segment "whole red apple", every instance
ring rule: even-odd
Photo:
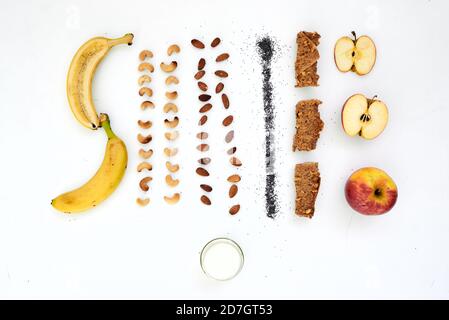
[[[365,215],[380,215],[389,211],[395,204],[398,196],[398,192],[396,184],[390,176],[382,170],[372,167],[365,167],[354,172],[347,181],[345,188],[345,194],[348,204],[356,211]]]

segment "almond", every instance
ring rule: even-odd
[[[230,158],[230,162],[233,166],[237,166],[238,167],[242,165],[241,161],[237,158],[236,157],[232,157]]]
[[[199,112],[202,113],[204,113],[210,111],[212,108],[212,104],[208,103],[206,104],[200,108]]]
[[[224,126],[230,126],[228,125],[232,124],[233,120],[233,116],[231,115],[228,116],[224,119],[222,123],[223,123]]]
[[[214,48],[219,45],[221,41],[220,38],[216,37],[211,43],[211,47]]]
[[[228,183],[229,182],[235,183],[241,181],[241,177],[237,174],[236,174],[229,176],[227,179]]]
[[[219,77],[224,78],[228,77],[228,73],[225,71],[221,70],[217,70],[216,72],[215,70],[215,75]]]
[[[232,206],[229,211],[230,214],[233,215],[237,214],[238,213],[240,209],[240,205],[238,204],[233,206]]]
[[[198,139],[203,140],[207,139],[208,137],[208,133],[206,132],[199,132],[196,136]]]
[[[221,97],[223,105],[225,109],[228,109],[230,105],[230,102],[228,97],[224,92]]]
[[[207,94],[202,94],[198,96],[198,99],[203,102],[206,102],[210,100],[211,98],[211,96]]]
[[[211,200],[207,197],[208,196],[202,195],[200,199],[203,204],[207,205],[211,205]]]
[[[205,124],[207,122],[208,118],[206,115],[203,115],[200,119],[198,125],[201,126]]]
[[[206,62],[204,58],[201,58],[198,62],[198,70],[203,70],[206,64]]]
[[[229,58],[229,54],[227,53],[222,53],[224,54],[220,54],[218,57],[217,55],[216,62],[221,62],[227,60]]]
[[[234,131],[232,130],[230,131],[226,134],[225,139],[226,143],[230,143],[233,140],[234,136]]]
[[[209,145],[207,144],[201,144],[197,146],[197,149],[202,152],[205,152],[209,150]]]
[[[202,158],[198,160],[198,164],[199,163],[203,165],[208,165],[211,161],[211,159],[207,157],[203,158]]]
[[[200,90],[204,91],[205,93],[208,89],[208,87],[206,83],[199,81],[197,84]]]
[[[199,49],[204,49],[205,47],[204,42],[203,44],[200,40],[194,39],[192,39],[191,42],[191,44],[195,47]]]
[[[198,71],[195,75],[194,77],[196,80],[200,80],[205,74],[205,71],[204,70],[200,70],[202,71]]]
[[[224,88],[224,84],[221,82],[219,82],[216,87],[215,90],[216,94],[220,93]]]
[[[229,190],[229,197],[232,198],[237,194],[238,190],[238,188],[236,184],[235,184],[231,185],[231,186]]]
[[[200,188],[207,192],[211,192],[213,189],[212,187],[206,184],[202,184],[201,183]]]
[[[237,148],[235,147],[231,147],[233,148],[228,149],[227,154],[230,155],[234,154],[236,152]]]
[[[199,167],[196,169],[196,173],[201,176],[209,176],[209,172],[205,169],[201,167]]]

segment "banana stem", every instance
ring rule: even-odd
[[[101,113],[100,116],[100,126],[103,127],[107,135],[108,139],[110,139],[116,137],[116,136],[112,130],[110,124],[110,120],[108,115],[104,113]]]
[[[133,37],[134,37],[132,33],[127,33],[129,34],[125,34],[123,37],[112,39],[108,39],[108,43],[109,47],[112,47],[121,44],[125,44],[132,45]]]

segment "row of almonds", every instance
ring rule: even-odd
[[[139,186],[140,190],[146,194],[149,190],[149,184],[152,180],[152,177],[148,174],[153,168],[149,160],[153,154],[153,149],[149,148],[148,145],[153,139],[152,135],[148,132],[153,124],[146,116],[144,120],[140,119],[137,122],[138,126],[140,129],[137,138],[139,142],[142,146],[139,150],[138,154],[140,158],[140,162],[137,167],[137,172],[143,174],[144,176],[140,178]],[[154,66],[146,60],[153,58],[153,53],[148,50],[143,50],[139,55],[140,63],[138,67],[138,70],[141,74],[138,79],[139,91],[138,90],[139,95],[145,99],[141,104],[141,109],[145,111],[147,109],[154,109],[154,103],[150,100],[153,95],[153,90],[148,85],[152,80],[151,75],[154,71]],[[136,198],[137,203],[142,206],[146,206],[150,201],[150,197],[146,196]]]
[[[194,77],[197,82],[198,88],[203,92],[198,96],[199,102],[204,103],[199,110],[201,115],[198,125],[203,126],[208,120],[207,114],[212,108],[212,104],[210,103],[211,95],[207,93],[208,89],[208,85],[200,79],[204,78],[205,72],[206,60],[202,57],[198,62],[198,70]],[[221,94],[221,98],[224,108],[228,111],[230,102],[227,94],[223,92],[224,88],[223,80],[229,76],[227,72],[219,69],[214,72],[215,76],[220,79],[215,88],[215,95]],[[198,161],[200,165],[195,171],[199,176],[208,177],[209,173],[206,167],[212,160],[208,157],[201,157]],[[233,174],[226,179],[231,182],[231,186],[229,190],[229,197],[234,198],[238,191],[237,183],[241,180],[239,174]],[[208,133],[204,131],[200,131],[197,136],[201,141],[197,148],[200,152],[208,152],[209,146],[206,142],[208,137]],[[239,159],[234,156],[237,150],[236,146],[232,146],[227,152],[230,157],[230,163],[235,167],[240,167],[242,164]],[[218,64],[228,60],[230,54],[226,53],[222,53],[216,57],[215,62]],[[192,39],[191,44],[196,48],[201,50],[206,48],[204,43],[197,39]],[[233,115],[228,114],[222,122],[224,127],[230,127],[234,119]],[[225,136],[225,141],[228,145],[234,140],[234,130],[230,129]],[[200,197],[201,202],[206,205],[211,205],[211,201],[208,195],[204,194]],[[240,204],[235,204],[228,210],[231,215],[236,214],[240,209]],[[213,190],[209,184],[200,184],[200,187],[204,192],[209,193]],[[221,42],[220,38],[216,37],[210,44],[211,48],[216,48]]]
[[[178,127],[180,120],[178,116],[178,106],[174,103],[178,97],[178,91],[170,89],[170,88],[179,84],[179,79],[173,74],[177,68],[178,62],[173,60],[169,63],[161,62],[160,66],[162,71],[168,74],[165,83],[168,89],[165,94],[167,102],[164,106],[163,110],[166,116],[164,120],[164,125],[168,131],[165,134],[165,138],[167,139],[169,146],[164,149],[164,154],[168,159],[166,162],[166,166],[168,173],[165,178],[166,184],[171,188],[176,188],[179,183],[179,179],[174,178],[174,176],[179,170],[179,164],[174,162],[174,158],[179,150],[173,145],[179,136],[179,131],[175,129]],[[180,199],[180,192],[176,192],[171,195],[163,197],[168,204],[176,204]],[[180,54],[180,47],[175,44],[172,45],[167,48],[167,54],[169,57],[175,54]]]

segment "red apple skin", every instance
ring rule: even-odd
[[[348,178],[345,188],[345,194],[348,204],[356,211],[364,215],[379,215],[384,214],[391,210],[397,201],[398,193],[397,187],[393,180],[390,176],[380,169],[372,167],[366,167],[356,171]]]

